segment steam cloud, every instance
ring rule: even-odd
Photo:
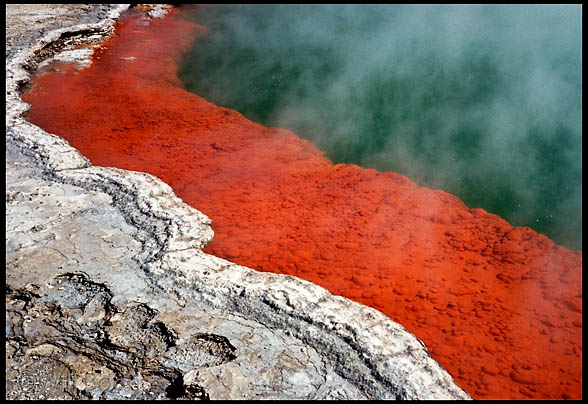
[[[243,5],[206,8],[193,16],[197,22],[210,28],[210,33],[198,40],[179,72],[186,88],[220,105],[236,109],[251,119],[271,126],[285,127],[312,141],[335,162],[355,163],[362,166],[402,173],[423,186],[443,189],[460,197],[470,207],[481,207],[504,218],[514,225],[528,226],[569,247],[581,249],[582,105],[581,6],[542,5],[500,6],[298,5]]]

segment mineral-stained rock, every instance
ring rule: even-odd
[[[6,311],[6,398],[100,398],[104,399],[197,398],[322,398],[470,398],[429,355],[425,347],[412,334],[377,311],[329,293],[317,285],[289,276],[261,273],[203,253],[201,248],[213,238],[209,219],[177,198],[168,186],[149,174],[93,166],[63,140],[47,133],[22,119],[27,107],[18,97],[18,90],[29,78],[23,67],[37,58],[44,46],[12,48],[7,62]],[[94,35],[98,27],[104,32],[114,20],[102,20],[98,24],[74,28]],[[60,39],[66,30],[46,34],[44,45]],[[101,10],[95,18],[104,18],[108,10]]]

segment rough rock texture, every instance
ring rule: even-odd
[[[50,6],[37,12],[40,21],[50,22],[40,34],[58,27],[37,41],[37,31],[26,29],[17,34],[7,17],[9,44],[7,70],[6,305],[6,398],[367,398],[470,398],[431,357],[418,339],[378,311],[333,295],[321,287],[293,277],[258,272],[203,253],[201,249],[213,236],[207,217],[182,202],[165,183],[148,174],[94,166],[63,139],[47,133],[22,119],[29,106],[20,100],[19,91],[28,81],[30,71],[74,36],[67,32],[80,34],[67,50],[89,41],[84,38],[107,33],[124,6],[98,8],[99,12],[85,16],[87,24],[63,29],[80,15],[79,6]],[[20,20],[28,14],[19,6]],[[6,14],[15,15],[8,5]],[[54,18],[67,13],[67,18]]]

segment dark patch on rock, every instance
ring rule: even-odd
[[[80,398],[106,399],[110,397],[145,398],[208,398],[206,391],[196,384],[184,385],[183,373],[205,366],[212,366],[234,360],[236,350],[226,337],[213,334],[197,334],[190,341],[176,346],[177,334],[162,322],[155,319],[157,311],[142,303],[129,303],[119,310],[112,302],[113,294],[106,285],[93,281],[85,273],[67,273],[56,277],[44,286],[30,284],[16,290],[8,285],[6,292],[7,315],[6,338],[10,347],[7,351],[7,398],[41,399]],[[168,366],[161,364],[165,354]],[[168,357],[174,358],[170,367]]]

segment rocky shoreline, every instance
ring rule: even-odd
[[[94,20],[73,26],[66,7],[58,9],[49,31],[41,36],[37,30],[24,32],[31,40],[10,41],[7,56],[7,193],[7,398],[237,398],[340,398],[469,399],[416,337],[378,311],[335,295],[312,283],[289,276],[258,272],[201,252],[213,236],[209,219],[177,198],[169,186],[150,174],[94,166],[64,140],[29,123],[23,118],[29,108],[18,95],[40,63],[64,46],[97,41],[96,35],[107,35],[126,5],[95,9]],[[58,373],[74,383],[50,389],[40,387],[38,377]],[[7,19],[7,37],[12,37]],[[82,60],[87,53],[73,57]]]

